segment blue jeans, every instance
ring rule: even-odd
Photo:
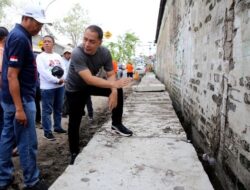
[[[49,133],[53,133],[51,131],[52,124],[51,117],[52,111],[53,113],[54,125],[54,129],[59,129],[63,128],[61,126],[62,112],[64,97],[64,87],[59,87],[59,88],[44,90],[45,89],[41,89],[41,93],[42,109],[42,124],[44,131],[45,134]]]
[[[35,119],[36,111],[35,102],[33,101],[31,102],[23,102],[23,107],[26,114],[27,120],[27,126],[24,126],[18,123],[15,118],[15,108],[14,104],[7,104],[2,102],[2,106],[4,110],[4,125],[0,142],[0,186],[3,186],[9,183],[12,177],[14,170],[12,160],[12,151],[16,143],[18,149],[20,161],[21,166],[23,170],[24,181],[25,185],[29,186],[33,185],[39,181],[39,171],[37,167],[36,161],[37,155],[37,138],[35,126]]]
[[[1,135],[3,127],[3,109],[1,105],[0,106],[0,138],[1,140]],[[1,102],[1,101],[0,100],[0,102]]]
[[[0,138],[1,140],[1,135],[3,127],[3,109],[1,105],[2,97],[2,91],[0,88]]]

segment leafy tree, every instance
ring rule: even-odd
[[[5,15],[4,14],[3,8],[10,5],[11,4],[11,0],[0,0],[0,22]]]
[[[111,42],[106,45],[110,51],[113,59],[119,61],[120,59],[120,54],[118,52],[119,47],[117,43],[113,42]]]
[[[121,36],[118,36],[117,41],[118,42],[113,42],[107,43],[106,47],[107,46],[110,49],[113,60],[114,59],[121,62],[126,62],[130,60],[131,60],[132,56],[136,55],[135,54],[135,48],[138,42],[139,42],[139,38],[133,33],[130,33],[128,32]]]
[[[82,38],[83,32],[85,28],[89,21],[88,14],[88,12],[83,9],[79,3],[75,3],[77,4],[74,4],[72,9],[70,9],[70,10],[66,16],[61,20],[56,21],[54,24],[55,29],[62,34],[70,38],[72,41],[73,46],[76,47]]]

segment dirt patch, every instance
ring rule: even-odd
[[[66,134],[54,134],[56,138],[56,141],[49,141],[43,138],[43,131],[40,127],[42,126],[37,126],[37,130],[38,142],[39,145],[38,150],[38,159],[37,163],[41,173],[41,176],[46,182],[49,186],[61,175],[68,165],[70,158],[68,143],[68,138]],[[103,123],[110,119],[111,113],[108,109],[107,104],[109,98],[93,96],[92,101],[93,101],[94,115],[94,120],[90,123],[87,116],[83,116],[80,131],[80,145],[81,149],[86,146],[97,130],[101,127]],[[19,164],[19,157],[13,157],[13,161],[15,166],[15,181],[9,189],[10,190],[18,190],[23,188],[23,180],[22,171]],[[125,100],[132,91],[132,86],[139,82],[134,81],[131,86],[124,88],[124,98]],[[63,124],[63,128],[67,129],[68,122],[68,118],[63,118],[62,122]]]

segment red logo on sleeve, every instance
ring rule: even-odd
[[[11,56],[10,59],[10,61],[14,62],[18,62],[18,57],[16,56]]]

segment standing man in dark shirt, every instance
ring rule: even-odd
[[[34,56],[32,48],[32,36],[37,35],[41,29],[44,23],[48,23],[45,17],[44,10],[36,6],[28,6],[23,10],[21,24],[16,24],[15,28],[10,33],[6,41],[3,59],[2,76],[2,87],[3,93],[2,100],[2,104],[4,111],[4,125],[2,133],[2,137],[0,143],[0,189],[7,189],[9,185],[13,182],[13,170],[14,172],[13,164],[11,159],[12,155],[12,150],[15,144],[17,145],[20,158],[20,162],[23,172],[25,189],[36,189],[45,190],[47,188],[43,181],[39,179],[40,172],[38,170],[36,161],[37,155],[37,137],[35,127],[35,118],[36,112],[35,101],[35,97],[37,74],[37,70]]]
[[[67,77],[66,90],[66,94],[69,106],[69,124],[68,128],[69,144],[71,155],[71,159],[70,164],[73,164],[75,159],[79,152],[79,128],[84,107],[90,95],[105,96],[109,97],[109,109],[112,110],[112,125],[111,130],[123,136],[131,136],[133,133],[122,124],[123,104],[123,93],[122,88],[131,82],[131,78],[124,78],[117,81],[113,68],[111,55],[108,49],[102,46],[103,31],[99,26],[91,25],[84,31],[83,43],[72,51],[71,62]],[[97,76],[98,72],[103,68],[106,72],[108,79],[104,79]]]
[[[9,33],[9,31],[4,27],[0,26],[0,76],[1,78],[2,68],[2,63],[3,57],[4,47],[5,41]],[[3,109],[1,105],[0,106],[0,140],[1,138],[1,134],[3,126]],[[1,85],[2,87],[1,83],[1,79],[0,82],[0,104],[1,102],[1,94],[2,92]]]

